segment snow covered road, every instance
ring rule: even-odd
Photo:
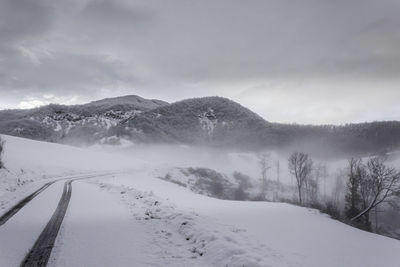
[[[74,192],[65,218],[50,259],[49,266],[146,266],[207,266],[201,262],[192,258],[190,251],[182,244],[171,248],[172,243],[165,243],[156,232],[157,228],[153,223],[131,215],[130,208],[122,203],[119,195],[111,194],[103,189],[99,185],[85,181],[75,181],[74,186]],[[183,237],[178,237],[174,242],[184,241]],[[137,212],[144,215],[144,211],[139,207]],[[103,178],[106,180],[111,178]]]
[[[55,210],[63,190],[63,182],[59,183],[55,183],[48,188],[28,203],[17,213],[7,221],[4,225],[0,226],[0,266],[4,267],[13,266],[19,266],[36,241],[51,217]]]
[[[146,229],[141,225],[135,222],[134,218],[130,216],[128,210],[110,195],[100,190],[98,186],[89,184],[83,181],[74,183],[74,193],[65,219],[63,223],[63,228],[58,239],[57,239],[54,252],[50,261],[50,266],[128,266],[133,262],[143,266],[147,259],[148,246],[146,244],[151,243],[150,236],[146,234]]]
[[[34,198],[38,195],[43,191],[49,187],[50,185],[54,183],[54,181],[47,183],[26,197],[24,198],[11,208],[4,214],[0,217],[0,226],[7,222],[7,221],[17,213],[27,204]]]
[[[73,179],[64,183],[63,193],[56,209],[53,215],[28,254],[21,265],[21,267],[38,266],[46,266],[53,248],[56,239],[67,209],[71,198],[72,190],[72,185]]]
[[[178,265],[183,266],[208,266],[199,260],[194,258],[183,242],[184,237],[178,237],[169,242],[163,242],[163,233],[158,231],[160,226],[132,215],[130,209],[122,203],[119,197],[104,191],[97,183],[90,183],[87,179],[94,176],[88,176],[77,179],[71,179],[67,181],[57,181],[37,190],[35,194],[23,201],[24,205],[11,216],[6,216],[9,220],[0,227],[0,266],[4,267],[13,266],[133,266],[174,266]],[[137,212],[144,216],[146,207],[140,207]],[[96,178],[108,180],[111,176],[102,178],[101,174]]]

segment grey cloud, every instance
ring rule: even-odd
[[[263,81],[273,80],[279,82],[320,79],[353,83],[371,81],[390,80],[395,84],[399,84],[400,64],[400,17],[400,2],[396,0],[351,0],[347,1],[309,0],[303,1],[269,0],[240,1],[236,0],[206,1],[136,1],[120,0],[116,1],[92,0],[63,2],[51,1],[6,0],[0,3],[0,97],[8,92],[20,92],[20,96],[35,92],[63,94],[66,90],[87,96],[98,95],[98,88],[112,88],[115,83],[125,87],[127,92],[147,95],[153,97],[170,97],[169,101],[193,95],[219,94],[227,96],[235,95],[229,88],[243,85],[243,90]],[[267,95],[271,87],[265,86],[262,95]],[[295,94],[302,94],[297,90],[288,88]]]
[[[38,0],[39,1],[19,0],[5,0],[0,3],[0,37],[1,43],[9,43],[17,38],[33,38],[47,31],[51,25],[53,10],[48,1]]]

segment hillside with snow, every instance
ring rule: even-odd
[[[272,149],[290,152],[294,150],[303,150],[322,157],[340,157],[352,155],[364,156],[394,151],[400,148],[400,123],[396,121],[388,121],[340,125],[325,125],[317,126],[275,123],[267,121],[252,111],[233,101],[220,97],[208,97],[187,99],[170,104],[161,100],[146,99],[136,96],[122,96],[124,97],[109,98],[82,105],[67,106],[54,104],[29,110],[6,110],[0,111],[0,133],[33,139],[82,146],[89,146],[102,144],[115,145],[150,144],[175,144],[217,147],[239,151],[257,151],[265,149]]]
[[[265,140],[262,146],[271,145],[270,142],[277,139],[272,135],[277,135],[271,127],[269,123],[253,112],[237,103],[225,98],[215,97],[208,97],[204,98],[197,98],[185,100],[151,110],[123,122],[118,126],[122,132],[135,140],[179,143],[205,145],[216,145],[226,147],[250,147],[257,144],[263,137]],[[132,131],[133,128],[141,130],[139,131]]]
[[[132,150],[129,158],[124,154],[112,154],[92,149],[81,149],[63,145],[46,143],[8,136],[2,136],[6,143],[4,158],[6,169],[0,169],[0,216],[26,195],[49,181],[55,181],[0,227],[0,266],[15,266],[19,265],[33,245],[50,218],[62,193],[64,181],[73,180],[71,198],[49,259],[48,266],[294,266],[346,266],[375,267],[379,266],[398,267],[400,260],[400,241],[359,230],[339,222],[316,210],[283,203],[222,200],[206,192],[208,187],[196,188],[198,176],[211,171],[183,168],[174,169],[174,164],[140,159],[140,151]],[[236,186],[234,177],[213,173],[213,175],[228,185]],[[206,186],[209,181],[203,181]]]
[[[8,110],[0,111],[0,133],[40,140],[81,145],[87,145],[101,142],[102,139],[107,136],[107,133],[110,128],[117,125],[121,121],[133,117],[142,112],[161,106],[169,104],[165,101],[146,99],[136,96],[130,95],[130,96],[119,97],[94,101],[87,104],[70,106],[53,104],[29,110]]]

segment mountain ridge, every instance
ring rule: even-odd
[[[133,95],[119,97],[103,99],[80,105],[71,106],[52,104],[29,110],[6,110],[0,111],[0,133],[47,141],[80,145],[90,145],[102,142],[109,139],[117,140],[126,139],[134,143],[168,143],[211,146],[250,150],[275,149],[302,150],[314,152],[329,150],[333,153],[355,154],[380,153],[387,151],[391,151],[400,147],[400,121],[386,121],[340,125],[310,125],[275,123],[266,120],[249,109],[227,98],[216,96],[186,99],[172,103],[154,99],[146,99]]]

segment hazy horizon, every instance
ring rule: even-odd
[[[180,101],[188,99],[188,98],[179,99],[175,101],[171,102],[167,101],[164,99],[142,97],[144,96],[129,94],[131,95],[119,95],[101,98],[95,98],[90,100],[73,103],[63,102],[39,102],[41,103],[35,101],[32,105],[23,103],[22,106],[7,108],[1,108],[0,106],[0,111],[4,110],[23,109],[21,110],[28,109],[37,108],[51,104],[62,105],[80,105],[105,99],[110,98],[115,98],[129,96],[138,96],[147,99],[151,99],[164,101],[169,102],[169,104]],[[311,123],[307,122],[289,121],[275,121],[268,118],[259,113],[252,109],[244,105],[238,101],[234,101],[247,108],[254,112],[260,116],[264,119],[269,122],[276,123],[288,124],[311,125],[331,125],[342,126],[347,124],[358,123],[368,123],[380,121],[399,121],[397,120],[388,119],[376,120],[352,121],[332,123]],[[213,97],[222,97],[227,98],[223,96],[213,95],[209,95],[207,96],[201,96],[197,97],[197,95],[189,98]]]

